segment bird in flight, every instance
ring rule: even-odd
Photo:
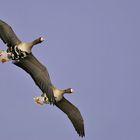
[[[3,62],[7,62],[11,60],[13,64],[27,72],[32,78],[37,86],[39,87],[42,92],[41,96],[35,97],[34,99],[36,103],[41,105],[46,104],[52,104],[56,106],[66,114],[72,123],[75,129],[81,138],[85,136],[84,124],[84,121],[82,116],[78,108],[68,101],[63,95],[66,93],[70,94],[74,92],[72,88],[63,89],[59,89],[54,86],[51,81],[47,68],[37,60],[37,58],[33,55],[32,50],[33,46],[38,44],[44,41],[45,40],[41,37],[40,37],[33,41],[29,43],[23,42],[19,39],[11,27],[5,22],[1,20],[0,21],[0,39],[7,45],[8,49],[6,50],[0,50],[0,62],[5,63]]]

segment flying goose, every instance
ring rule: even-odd
[[[0,37],[4,43],[8,46],[7,52],[10,53],[11,53],[11,58],[8,59],[11,59],[19,61],[20,58],[24,58],[25,57],[32,52],[31,51],[31,50],[34,45],[41,43],[44,39],[41,37],[33,41],[34,42],[27,43],[20,41],[20,40],[16,35],[13,30],[8,24],[1,20],[0,21]],[[48,99],[50,102],[50,104],[55,103],[55,99],[53,93],[53,91],[50,85],[51,85],[48,74],[47,75],[47,80],[43,80],[43,75],[36,78],[35,72],[33,71],[31,71],[30,74],[38,87],[39,86],[40,90],[41,89],[43,93],[45,93],[48,98]],[[36,69],[39,72],[47,73],[46,69],[44,68],[42,68],[44,66],[42,65],[41,70],[40,68]]]
[[[3,41],[6,45],[7,44],[8,47],[14,47],[16,46],[23,51],[25,51],[29,53],[30,53],[33,46],[38,44],[44,41],[45,40],[41,37],[40,37],[33,41],[28,43],[26,42],[22,42],[16,35],[12,29],[8,24],[1,20],[0,21],[0,37]]]
[[[81,114],[79,110],[71,103],[66,99],[62,96],[66,93],[73,93],[73,89],[69,88],[62,90],[57,89],[54,85],[50,84],[52,85],[50,85],[53,90],[54,95],[55,99],[55,105],[66,114],[71,121],[75,129],[79,135],[79,136],[84,137],[85,135],[84,126],[84,122]],[[35,57],[32,53],[25,57],[26,58],[19,60],[21,61],[15,61],[14,64],[19,67],[26,71],[28,73],[32,76],[33,75],[37,75],[33,78],[36,78],[35,82],[36,81],[40,81],[40,76],[42,76],[42,79],[44,82],[49,79],[50,80],[49,74],[48,73],[46,69]],[[41,105],[49,103],[49,101],[47,97],[46,98],[46,94],[42,94],[41,96],[37,97],[34,98],[34,99],[36,103]],[[33,71],[34,73],[31,72]]]
[[[42,42],[44,40],[41,37],[37,39],[31,43],[24,43],[20,41],[12,29],[8,24],[1,20],[0,21],[0,37],[3,41],[8,47],[7,51],[0,51],[0,60],[4,60],[4,62],[8,61],[13,60],[13,64],[19,67],[28,73],[32,78],[37,86],[41,89],[42,93],[42,95],[38,97],[35,97],[34,99],[36,103],[42,105],[47,103],[52,104],[52,103],[65,113],[71,121],[75,129],[81,138],[85,136],[84,123],[82,116],[79,110],[71,103],[66,99],[63,97],[64,93],[73,93],[73,89],[69,88],[62,90],[59,89],[55,87],[52,83],[48,72],[46,67],[39,62],[32,53],[31,50],[33,46],[34,45]]]

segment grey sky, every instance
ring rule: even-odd
[[[139,8],[140,2],[136,0],[68,0],[40,0],[36,1],[32,0],[26,0],[22,1],[16,0],[1,0],[0,5],[0,18],[11,25],[19,37],[24,41],[33,41],[36,37],[43,36],[46,40],[41,44],[33,48],[33,52],[36,56],[48,69],[52,80],[55,85],[60,88],[71,87],[75,89],[75,94],[64,96],[79,108],[84,118],[85,122],[86,136],[83,140],[139,140],[140,136],[139,132],[140,128],[140,113],[139,108],[140,104],[139,100],[140,84],[140,42],[139,44],[140,27]],[[41,107],[34,104],[33,97],[40,95],[40,91],[35,85],[31,78],[22,70],[9,63],[5,64],[0,64],[1,73],[0,74],[1,79],[0,84],[1,95],[0,102],[0,138],[4,140],[10,139],[13,140],[32,140],[45,139],[76,140],[80,140],[69,120],[60,110],[55,107],[49,105]],[[5,49],[4,43],[0,42],[1,49]]]

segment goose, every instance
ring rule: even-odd
[[[32,50],[33,46],[45,40],[41,37],[30,43],[21,42],[18,38],[13,30],[8,24],[1,20],[0,21],[0,37],[1,39],[8,47],[7,51],[0,50],[0,61],[3,62],[7,62],[11,60],[14,65],[22,69],[28,73],[34,81],[37,86],[39,87],[42,92],[41,96],[35,97],[34,99],[35,103],[40,104],[38,105],[49,104],[53,104],[66,114],[72,123],[75,129],[81,138],[85,136],[84,121],[82,116],[78,108],[66,99],[64,96],[65,93],[69,94],[73,93],[74,90],[71,88],[64,89],[64,90],[56,88],[52,83],[47,69],[44,65],[40,63],[38,59],[33,55]]]
[[[56,103],[57,102],[59,102],[63,97],[63,95],[67,93],[68,94],[75,92],[74,91],[72,88],[68,88],[63,90],[59,89],[55,88],[57,87],[52,86],[53,91]],[[35,103],[42,105],[47,104],[49,104],[50,103],[46,95],[47,94],[43,94],[40,96],[38,96],[34,98]]]
[[[17,46],[17,48],[23,51],[27,51],[25,52],[30,53],[33,46],[38,44],[44,41],[44,38],[42,37],[40,37],[31,42],[22,42],[16,35],[10,26],[5,22],[1,20],[0,21],[0,37],[3,41],[9,48]]]
[[[8,46],[7,52],[11,54],[9,59],[10,59],[14,60],[19,61],[21,57],[22,59],[27,56],[27,55],[31,53],[31,49],[32,49],[34,45],[41,43],[43,41],[44,41],[43,37],[39,37],[39,38],[29,43],[22,42],[17,36],[11,27],[5,22],[1,20],[0,21],[0,37],[3,42]],[[55,103],[55,99],[53,93],[53,92],[50,86],[51,84],[49,79],[47,76],[48,80],[44,81],[42,79],[44,78],[41,76],[37,78],[36,79],[36,75],[34,75],[34,71],[33,71],[30,73],[37,86],[41,89],[43,93],[45,93],[48,98],[50,102],[50,104],[54,104]],[[38,68],[37,70],[40,72],[41,70]],[[42,70],[45,74],[45,72],[48,73],[44,70]]]

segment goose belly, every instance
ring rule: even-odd
[[[63,98],[63,96],[60,92],[60,91],[56,89],[57,90],[52,91],[54,92],[54,96],[57,103],[58,102]],[[49,102],[48,98],[47,97],[45,93],[43,99],[44,97],[44,103],[48,104]]]
[[[31,51],[31,45],[28,43],[21,43],[18,45],[18,49],[19,49],[26,52],[30,53]]]
[[[10,47],[7,49],[7,53],[10,53],[9,58],[13,60],[20,60],[21,58],[25,58],[29,53],[25,51],[22,51],[22,50],[17,47],[19,46],[14,46],[16,47]]]
[[[63,97],[63,94],[59,91],[61,90],[55,89],[53,91],[56,102],[60,101]]]

